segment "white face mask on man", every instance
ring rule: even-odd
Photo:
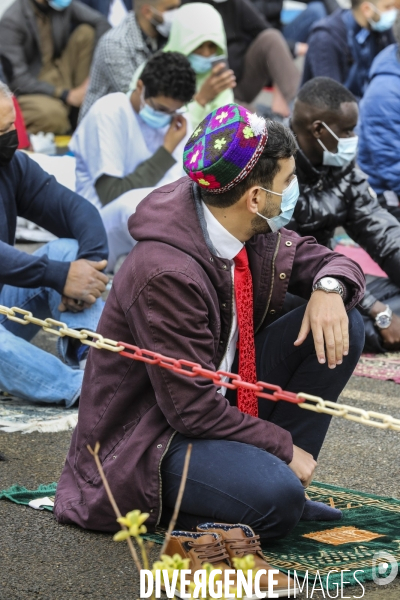
[[[178,9],[171,9],[162,13],[154,8],[152,13],[157,13],[157,16],[162,18],[161,22],[155,20],[151,20],[151,22],[159,33],[164,37],[168,38],[172,27],[172,24],[176,16]]]
[[[337,150],[336,153],[329,151],[321,141],[320,139],[316,139],[324,150],[323,157],[323,165],[329,166],[340,167],[342,168],[350,164],[355,158],[357,154],[358,144],[358,136],[355,136],[347,138],[340,138],[323,122],[321,123],[338,142]]]

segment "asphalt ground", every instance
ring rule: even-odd
[[[130,600],[139,598],[139,581],[126,544],[113,542],[111,535],[81,530],[74,526],[59,526],[51,513],[34,510],[5,501],[0,501],[0,600]],[[361,491],[400,498],[400,467],[399,463],[400,433],[375,429],[338,418],[333,418],[319,461],[316,480]],[[0,490],[17,483],[32,490],[42,483],[49,483],[58,480],[70,442],[71,432],[52,433],[12,434],[0,432],[0,449],[8,459],[0,464]],[[342,394],[341,401],[355,406],[386,413],[400,418],[400,386],[393,383],[357,377],[353,377]],[[379,586],[371,582],[365,585],[365,598],[372,600],[398,600],[400,596],[400,577],[387,586]],[[55,352],[55,337],[40,331],[33,342],[49,352]],[[344,597],[360,597],[361,588],[345,588]],[[150,550],[150,560],[156,559],[160,547],[156,545]],[[316,591],[312,597],[318,600],[328,596]],[[19,248],[32,251],[36,246],[30,244]],[[300,594],[298,598],[305,600],[306,595]]]

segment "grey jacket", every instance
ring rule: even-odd
[[[36,23],[33,5],[30,0],[16,0],[0,19],[0,56],[5,76],[8,83],[16,96],[27,94],[43,94],[54,97],[55,85],[37,80],[42,66],[39,35]],[[52,25],[54,48],[54,58],[59,57],[66,46],[73,27],[82,24],[91,25],[96,31],[96,42],[110,27],[105,17],[77,0],[72,0],[71,4],[63,12],[52,11]]]
[[[90,73],[89,87],[79,114],[79,121],[83,118],[93,104],[100,98],[108,94],[116,92],[128,92],[130,83],[137,68],[151,56],[151,52],[145,42],[134,12],[130,12],[123,21],[104,36],[95,51]]]

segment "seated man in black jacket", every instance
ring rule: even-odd
[[[64,134],[70,130],[71,126],[69,118],[73,110],[81,106],[87,89],[89,72],[95,44],[101,35],[109,29],[108,21],[98,12],[86,6],[77,0],[15,0],[2,17],[0,21],[0,57],[6,79],[18,99],[28,131],[35,133],[40,131]]]
[[[300,235],[313,235],[321,245],[332,247],[335,228],[341,225],[351,238],[364,248],[387,274],[388,278],[367,276],[367,292],[359,308],[364,316],[366,335],[366,350],[372,352],[400,350],[400,222],[378,203],[376,194],[369,184],[367,176],[356,167],[357,138],[354,132],[358,118],[358,109],[355,97],[343,86],[330,78],[318,77],[305,84],[301,89],[295,102],[291,125],[299,146],[296,158],[296,166],[300,190],[300,196],[289,228],[296,230]]]
[[[17,152],[18,138],[15,127],[15,112],[10,90],[0,82],[0,305],[18,308],[32,312],[38,318],[52,317],[57,320],[62,320],[71,328],[96,330],[103,304],[100,297],[108,280],[102,272],[107,264],[107,243],[105,231],[97,209],[81,197],[59,184],[24,153]],[[0,390],[31,400],[63,404],[67,407],[72,406],[80,396],[84,365],[88,347],[70,338],[59,338],[59,352],[65,362],[29,343],[38,331],[36,326],[17,323],[0,314]],[[22,216],[47,229],[60,238],[47,244],[31,255],[13,248],[17,216]]]

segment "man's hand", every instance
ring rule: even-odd
[[[109,278],[102,272],[105,268],[107,264],[106,259],[98,262],[80,259],[71,263],[64,289],[62,297],[62,301],[59,307],[60,312],[67,310],[71,310],[77,312],[91,306],[101,295],[105,290]]]
[[[199,91],[194,98],[199,104],[203,106],[215,99],[216,96],[224,90],[234,88],[236,85],[236,79],[234,73],[231,69],[226,69],[226,65],[223,63],[219,63],[213,67],[211,74],[203,83]]]
[[[313,292],[306,309],[300,331],[297,339],[294,343],[295,346],[299,346],[305,341],[311,329],[313,335],[316,353],[319,361],[322,364],[326,363],[325,346],[329,368],[334,368],[343,361],[343,356],[347,355],[349,351],[349,340],[348,319],[342,298],[338,293],[328,293],[322,290],[318,290]]]
[[[314,473],[317,466],[317,462],[313,459],[312,455],[298,447],[293,444],[293,457],[292,461],[288,466],[295,474],[298,477],[305,488],[309,486],[314,476]]]
[[[69,311],[75,313],[82,312],[91,306],[91,304],[86,303],[81,300],[72,299],[62,294],[61,302],[58,308],[60,312]]]
[[[378,329],[380,335],[383,341],[384,348],[390,351],[400,351],[400,317],[393,313],[391,323],[389,327],[385,329]]]
[[[181,115],[177,115],[173,117],[173,118],[170,126],[165,135],[163,144],[165,148],[171,155],[182,140],[183,140],[187,133],[187,122],[185,118]]]
[[[81,85],[77,87],[70,90],[66,99],[66,103],[70,106],[75,107],[80,107],[82,104],[87,91],[89,82],[89,78],[87,78]]]

